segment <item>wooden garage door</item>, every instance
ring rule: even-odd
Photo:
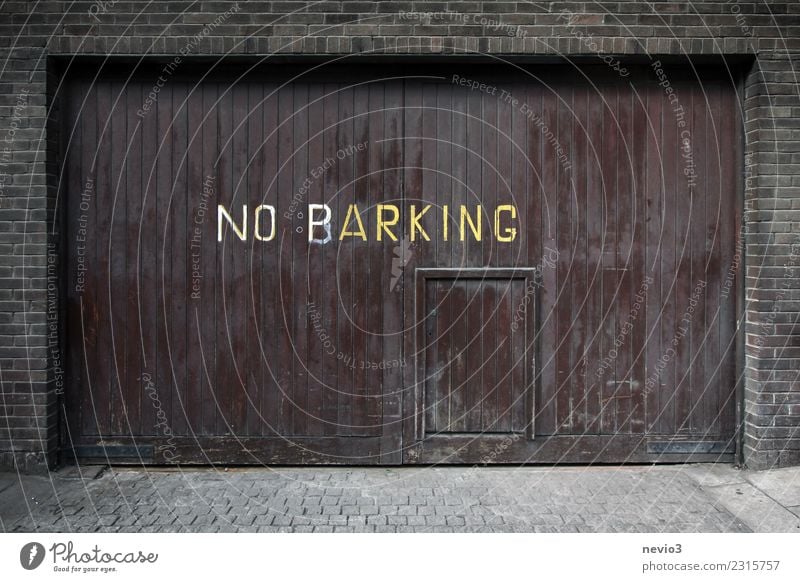
[[[161,84],[155,72],[70,78],[66,91],[65,244],[67,258],[68,446],[84,459],[165,463],[613,462],[727,458],[733,450],[735,359],[738,130],[736,95],[724,78],[704,73],[701,81],[669,70],[669,94],[649,68],[638,69],[623,83],[603,69],[507,71],[475,67],[460,71],[442,67],[386,78],[385,71],[343,71],[312,75],[270,70],[242,76],[176,75]],[[309,211],[321,219],[330,210],[328,225],[309,228]]]
[[[739,185],[737,100],[730,80],[703,71],[699,80],[675,69],[665,72],[667,84],[654,68],[644,68],[623,81],[605,71],[539,69],[514,78],[459,70],[441,80],[408,81],[405,106],[405,204],[481,208],[485,228],[496,228],[496,207],[511,204],[518,210],[515,240],[502,243],[495,234],[414,246],[407,269],[421,280],[435,272],[436,284],[418,284],[418,297],[405,299],[406,328],[418,331],[407,335],[406,349],[417,366],[405,381],[417,390],[405,407],[407,419],[406,460],[416,462],[610,462],[724,458],[734,450],[736,362],[735,341]],[[535,270],[536,275],[520,275],[520,268]]]
[[[382,242],[308,242],[308,204],[328,203],[336,225],[339,211],[355,201],[365,208],[400,196],[402,81],[274,81],[225,79],[200,82],[172,78],[150,99],[154,77],[142,76],[132,81],[77,79],[69,85],[70,114],[68,241],[73,265],[86,264],[86,272],[71,270],[68,290],[70,363],[70,427],[80,455],[158,462],[300,463],[309,462],[398,462],[401,431],[391,429],[400,420],[400,365],[380,366],[385,354],[400,354],[401,294],[388,291],[394,248]],[[218,204],[223,205],[240,231],[249,222],[244,242],[226,221],[219,237]],[[277,208],[274,239],[267,241],[273,231],[265,209],[256,223],[256,209],[263,203]],[[87,181],[92,191],[85,212],[78,203]],[[88,222],[85,249],[75,243],[84,220]]]

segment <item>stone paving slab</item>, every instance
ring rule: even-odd
[[[756,472],[747,474],[747,480],[777,502],[784,506],[800,506],[800,467],[792,467],[770,471]]]
[[[569,467],[464,467],[219,469],[66,468],[43,477],[0,474],[0,530],[8,532],[471,532],[744,532],[769,529],[771,522],[763,520],[763,507],[759,523],[750,525],[752,501],[739,513],[736,494],[723,496],[722,488],[746,485],[761,493],[743,473],[728,466],[681,466]],[[787,521],[775,519],[775,528],[786,532]],[[768,494],[760,493],[770,503],[776,503]]]
[[[690,466],[685,469],[688,475],[698,482],[702,489],[720,505],[726,508],[754,532],[779,532],[800,533],[800,468],[787,468],[768,471],[738,471],[727,465],[715,465],[708,464]]]

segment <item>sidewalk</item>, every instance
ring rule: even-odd
[[[84,467],[65,467],[47,476],[21,476],[0,472],[0,531],[11,532],[227,532],[242,531],[287,532],[474,532],[800,532],[800,467],[760,472],[741,472],[727,465],[690,465],[682,466],[574,467],[428,467],[400,468],[160,469]]]

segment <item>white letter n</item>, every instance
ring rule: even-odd
[[[231,227],[240,239],[244,241],[247,237],[247,224],[248,220],[247,216],[247,205],[243,205],[243,222],[241,231],[223,205],[219,204],[218,207],[218,242],[222,242],[223,228],[223,217],[226,219]]]

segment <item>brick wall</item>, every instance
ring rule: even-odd
[[[746,307],[747,311],[745,359],[746,367],[744,452],[747,465],[757,468],[800,464],[800,322],[797,317],[800,312],[800,104],[797,81],[791,60],[777,52],[760,56],[745,83],[746,176],[745,201],[747,225]]]
[[[796,328],[800,308],[800,102],[793,65],[800,48],[800,2],[740,2],[376,2],[371,0],[336,2],[228,2],[224,1],[6,2],[0,6],[0,374],[0,466],[42,471],[55,460],[58,428],[59,348],[49,344],[48,312],[53,314],[56,285],[48,285],[48,245],[59,238],[52,222],[58,171],[57,124],[46,122],[58,118],[54,56],[67,66],[72,55],[178,55],[182,49],[188,55],[358,54],[362,53],[448,55],[460,54],[592,56],[597,53],[658,59],[666,55],[751,55],[756,60],[745,82],[744,107],[747,176],[746,203],[746,342],[744,358],[745,460],[753,468],[800,463],[800,385],[800,329]],[[408,12],[436,12],[420,18]]]

